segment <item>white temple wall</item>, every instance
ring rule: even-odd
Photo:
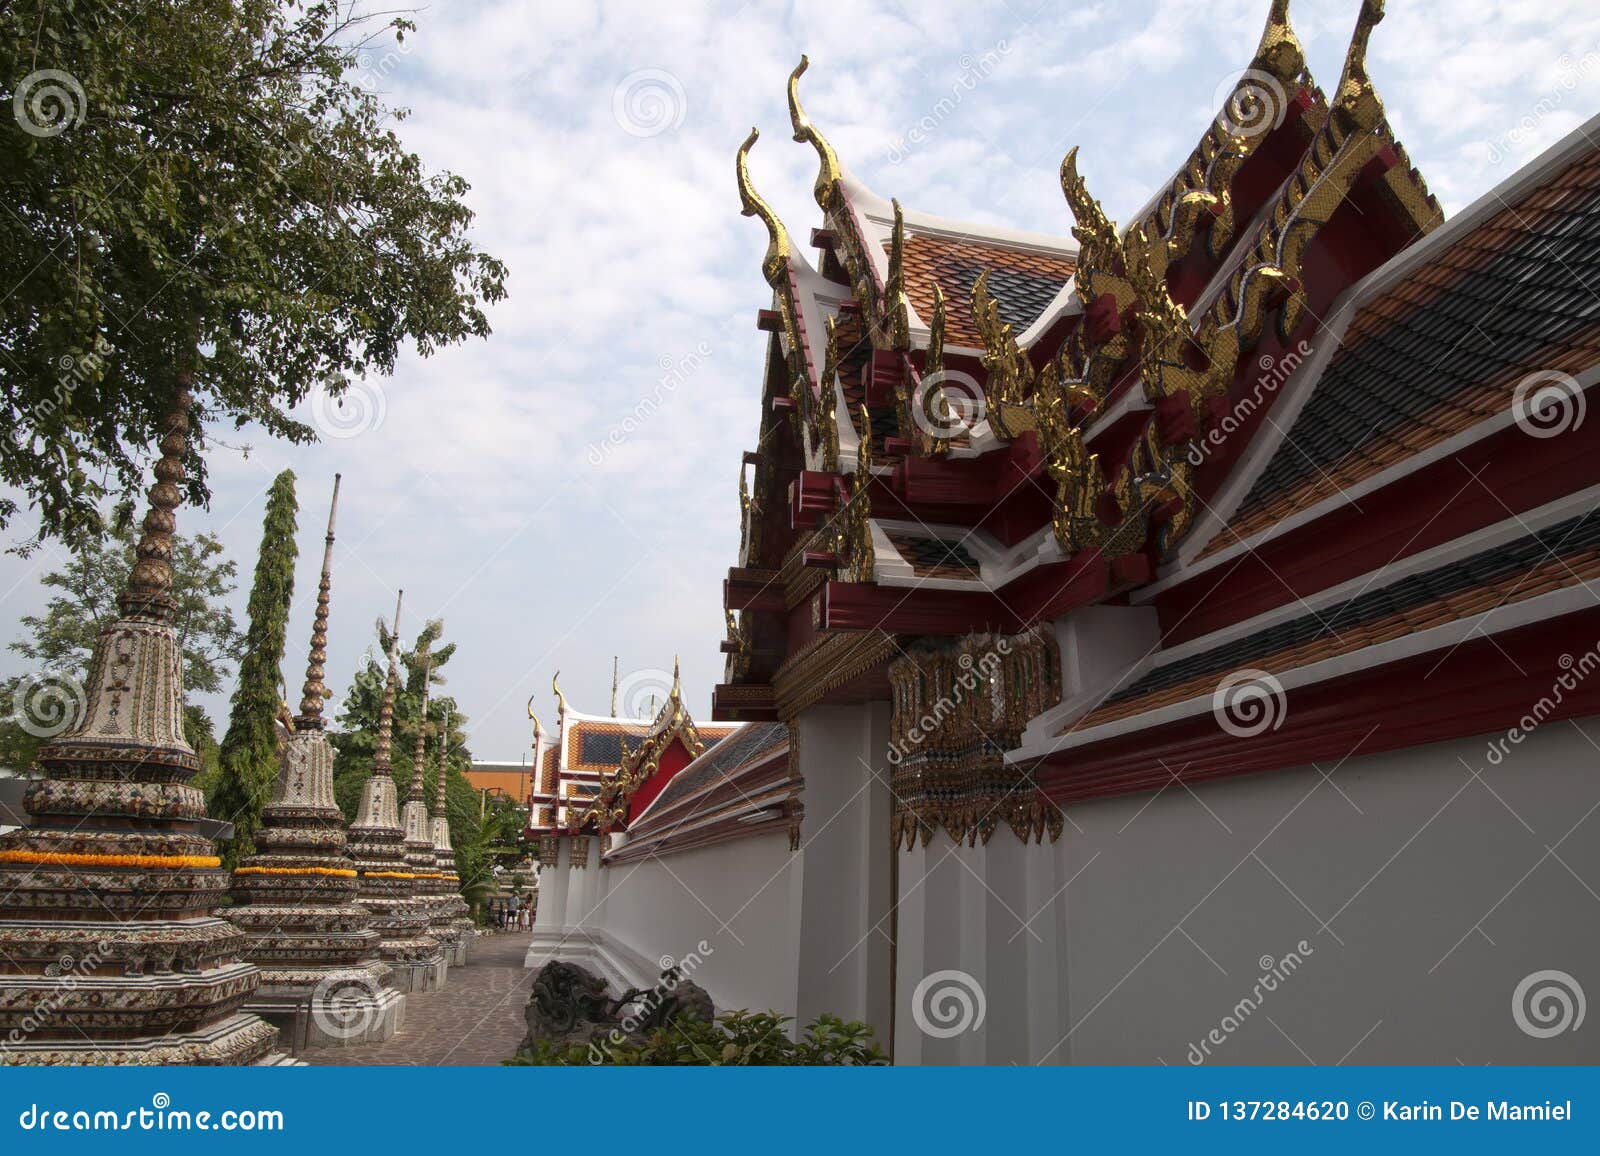
[[[799,894],[799,987],[796,1016],[802,1026],[824,1013],[872,1024],[880,1040],[888,1040],[891,1015],[891,962],[893,951],[891,812],[889,785],[889,708],[887,702],[810,708],[798,715],[797,730],[805,812],[800,852],[795,853],[802,879]]]
[[[1209,1063],[1600,1063],[1600,1034],[1584,1029],[1536,1039],[1517,1025],[1512,996],[1526,976],[1563,971],[1595,999],[1600,986],[1600,719],[1546,723],[1497,764],[1488,761],[1488,738],[1466,739],[1296,769],[1073,805],[1059,843],[1024,847],[1003,827],[984,848],[955,848],[942,833],[926,848],[900,852],[896,1062]],[[965,972],[984,991],[983,1024],[946,1039],[928,1035],[914,1022],[913,993],[921,979],[944,968]]]
[[[589,871],[599,887],[587,918],[569,930],[568,947],[558,957],[582,960],[570,948],[596,937],[597,961],[615,983],[619,969],[629,985],[645,986],[657,979],[664,960],[684,963],[690,979],[710,991],[719,1011],[738,1009],[795,1011],[797,987],[795,885],[798,858],[790,853],[786,833],[748,838]]]

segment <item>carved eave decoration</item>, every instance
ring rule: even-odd
[[[1312,85],[1306,70],[1304,49],[1289,23],[1289,0],[1274,0],[1254,57],[1198,145],[1154,207],[1128,230],[1142,232],[1148,247],[1146,260],[1163,277],[1170,262],[1180,261],[1191,251],[1201,218],[1209,213],[1212,221],[1205,240],[1209,257],[1219,258],[1224,254],[1236,228],[1231,188],[1236,173],[1281,122],[1299,89]]]

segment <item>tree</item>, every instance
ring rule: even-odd
[[[281,674],[297,557],[295,475],[287,469],[277,476],[268,491],[261,544],[248,606],[249,622],[236,688],[232,697],[229,724],[221,745],[217,786],[208,803],[213,817],[234,823],[234,837],[220,844],[225,866],[231,869],[238,859],[253,852],[252,838],[277,778],[277,719],[283,696],[280,692]]]
[[[361,378],[390,373],[405,342],[423,353],[490,331],[482,306],[504,298],[504,265],[468,243],[467,183],[449,173],[429,174],[390,127],[405,111],[386,107],[373,82],[405,52],[406,17],[363,13],[347,0],[159,0],[141,7],[135,20],[115,4],[19,0],[0,7],[0,140],[8,211],[0,214],[0,279],[9,293],[0,317],[0,381],[9,436],[0,440],[0,479],[38,508],[40,538],[94,539],[104,532],[100,499],[115,494],[123,509],[142,486],[141,463],[165,429],[180,371],[193,370],[195,439],[221,423],[257,422],[272,435],[309,442],[316,432],[288,412],[315,389],[335,399]],[[202,506],[210,496],[201,453],[189,458],[188,499]],[[0,529],[17,514],[17,501],[0,497]]]
[[[101,630],[121,616],[117,604],[133,562],[137,536],[130,528],[114,540],[83,550],[61,569],[46,574],[40,584],[53,592],[42,614],[25,616],[19,622],[26,634],[8,645],[28,660],[32,668],[26,675],[8,680],[0,690],[0,702],[13,704],[13,715],[0,724],[0,764],[22,772],[31,767],[38,747],[54,736],[62,718],[30,715],[29,687],[45,679],[62,688],[69,699],[86,682],[93,645]],[[175,538],[172,557],[174,614],[184,665],[184,686],[190,692],[215,693],[223,687],[229,665],[240,657],[242,640],[226,600],[235,588],[236,564],[224,556],[221,542],[210,534]],[[185,709],[185,737],[201,756],[203,769],[214,764],[216,746],[210,720],[199,706],[190,703]]]

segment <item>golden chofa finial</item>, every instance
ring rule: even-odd
[[[1338,88],[1333,102],[1336,114],[1344,118],[1347,127],[1353,131],[1372,129],[1383,118],[1383,108],[1367,73],[1365,59],[1372,30],[1382,20],[1384,13],[1383,0],[1364,0],[1347,53]]]
[[[568,712],[568,706],[563,694],[558,684],[559,674],[559,670],[552,676],[552,689],[558,701],[558,715],[562,717]]]
[[[1083,245],[1115,245],[1118,239],[1117,226],[1105,213],[1099,202],[1088,192],[1086,184],[1077,169],[1078,146],[1073,146],[1064,158],[1060,170],[1060,181],[1063,192],[1076,223],[1072,230],[1074,237]]]
[[[805,113],[800,103],[797,84],[809,65],[808,57],[803,54],[799,63],[790,75],[788,82],[788,106],[796,143],[812,143],[819,156],[819,171],[814,183],[814,195],[819,207],[828,213],[836,206],[842,173],[835,151]]]
[[[762,262],[762,273],[768,284],[777,289],[785,278],[791,250],[787,231],[772,208],[756,191],[749,176],[748,152],[759,137],[759,130],[753,126],[749,135],[738,150],[736,158],[736,174],[742,206],[742,215],[759,217],[766,226],[769,234],[769,244]]]
[[[1273,0],[1252,64],[1253,68],[1263,70],[1286,82],[1298,76],[1305,66],[1304,50],[1289,22],[1289,0]]]
[[[674,659],[673,681],[670,694],[673,699],[677,699],[681,697],[681,680],[679,656],[675,654]]]
[[[887,271],[884,288],[884,319],[888,332],[890,347],[897,350],[909,350],[909,323],[910,305],[905,290],[904,263],[905,235],[903,209],[896,198],[892,203],[893,213]]]
[[[530,695],[527,704],[527,716],[533,724],[533,728],[536,744],[542,731],[542,725],[533,708],[534,702],[536,695]]]

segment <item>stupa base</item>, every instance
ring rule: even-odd
[[[444,952],[436,947],[434,954],[419,960],[386,960],[393,969],[390,982],[394,990],[404,994],[436,991],[444,986],[450,962]]]
[[[317,994],[320,990],[299,985],[276,985],[265,982],[245,1008],[278,1027],[282,1044],[297,1054],[309,1048],[346,1047],[388,1041],[404,1022],[405,996],[392,988],[355,983],[337,987],[331,996]]]
[[[9,1041],[0,1050],[0,1064],[60,1066],[95,1065],[118,1066],[157,1066],[174,1065],[197,1066],[252,1065],[280,1056],[274,1049],[279,1037],[278,1028],[256,1016],[241,1011],[200,1029],[181,1034],[96,1042],[90,1039]]]

